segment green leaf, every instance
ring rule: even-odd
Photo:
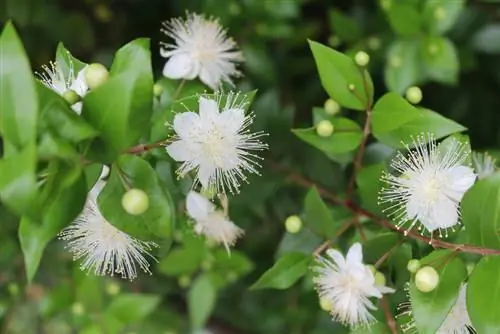
[[[37,133],[36,130],[38,115],[38,103],[33,76],[31,70],[30,64],[21,42],[10,20],[5,26],[0,37],[0,133],[4,140],[20,149],[35,142]]]
[[[422,25],[420,13],[418,11],[415,7],[409,4],[404,3],[400,3],[393,1],[390,6],[387,12],[389,22],[393,30],[398,34],[402,36],[409,37],[417,35],[421,32]]]
[[[422,45],[421,53],[425,72],[428,78],[433,79],[441,83],[448,84],[456,84],[458,79],[459,71],[459,60],[457,51],[453,43],[449,39],[442,37],[428,37]]]
[[[423,12],[423,17],[424,25],[427,31],[432,34],[443,34],[452,28],[459,17],[465,5],[465,0],[455,0],[451,1],[447,0],[427,0],[424,5]]]
[[[201,265],[206,254],[204,244],[200,244],[201,247],[196,247],[194,246],[178,248],[169,252],[167,256],[160,261],[157,267],[160,272],[169,276],[180,276],[193,274]]]
[[[199,329],[203,327],[211,314],[216,302],[216,290],[208,276],[202,275],[197,278],[192,285],[188,293],[188,306],[190,322],[193,329]]]
[[[365,263],[374,263],[378,260],[395,246],[399,240],[399,236],[397,233],[389,232],[385,232],[377,235],[377,236],[363,244],[363,257]]]
[[[350,334],[385,334],[390,333],[390,329],[386,323],[377,322],[373,324],[372,325],[358,328],[350,331]]]
[[[69,78],[71,69],[73,70],[73,75],[76,77],[78,74],[87,64],[74,57],[71,53],[67,50],[62,42],[60,42],[57,47],[56,54],[56,62],[59,67],[63,73],[65,78]]]
[[[278,247],[277,253],[276,257],[280,257],[287,253],[294,252],[300,252],[308,255],[313,253],[314,251],[324,240],[318,236],[308,228],[302,228],[298,233],[292,233],[286,232],[283,236]]]
[[[358,192],[361,199],[362,207],[370,211],[381,215],[382,212],[378,203],[378,194],[381,187],[381,175],[385,168],[385,164],[381,163],[381,164],[372,165],[364,167],[356,174],[356,183],[358,187]]]
[[[306,223],[317,235],[328,239],[334,237],[339,226],[335,222],[332,215],[327,206],[323,201],[315,186],[311,187],[306,196],[304,206],[305,219]]]
[[[486,334],[494,334],[500,332],[500,308],[498,307],[500,300],[500,257],[496,256],[488,256],[482,258],[471,273],[467,286],[466,302],[469,315],[473,325],[477,333]]]
[[[361,143],[363,136],[361,128],[353,121],[349,119],[341,117],[337,117],[331,121],[335,129],[330,137],[322,137],[317,134],[315,127],[304,129],[292,129],[293,133],[302,140],[322,151],[327,154],[340,154],[349,152],[355,150]]]
[[[44,250],[48,243],[67,225],[75,218],[76,218],[81,211],[85,202],[87,191],[84,174],[80,174],[80,176],[73,185],[57,194],[47,206],[44,212],[41,223],[32,220],[25,216],[21,220],[19,228],[19,238],[24,257],[27,278],[28,282],[32,281],[35,275]]]
[[[402,141],[407,143],[411,138],[419,135],[424,132],[432,133],[436,139],[442,138],[454,133],[460,132],[467,129],[463,126],[432,111],[427,109],[418,109],[409,104],[406,100],[394,93],[387,93],[378,100],[373,109],[372,120],[372,130],[375,137],[381,142],[390,146],[398,148],[403,147]]]
[[[312,259],[311,255],[297,252],[287,253],[282,257],[268,270],[249,288],[253,290],[269,288],[280,289],[286,289],[291,286],[306,273],[310,264]]]
[[[332,99],[336,101],[341,105],[347,108],[358,110],[365,110],[371,106],[373,101],[373,83],[368,71],[357,66],[352,59],[345,55],[321,44],[313,41],[308,41],[313,54],[323,87]],[[352,92],[349,88],[350,84],[355,88]]]
[[[492,23],[487,25],[486,25],[480,29],[473,35],[472,40],[472,44],[475,50],[486,53],[491,54],[496,54],[500,53],[500,44],[496,42],[500,39],[500,23]]]
[[[152,93],[153,80],[148,39],[137,39],[122,47],[116,54],[111,71],[110,78],[102,85],[88,93],[84,99],[82,115],[91,125],[101,133],[100,139],[93,142],[91,149],[91,160],[111,163],[121,153],[130,146],[137,143],[141,136],[146,134],[149,128],[152,111],[153,91]]]
[[[390,46],[388,50],[387,63],[384,70],[384,80],[389,90],[402,95],[406,90],[406,89],[420,81],[422,76],[421,69],[420,44],[418,40],[395,40]]]
[[[158,306],[160,302],[160,296],[149,294],[143,294],[123,293],[113,298],[110,304],[105,311],[105,316],[110,316],[128,325],[138,323],[146,319],[148,315],[152,313]]]
[[[249,257],[243,253],[233,249],[229,255],[226,250],[220,249],[216,249],[213,254],[214,258],[214,266],[216,271],[221,272],[232,273],[237,275],[242,276],[250,272],[254,267],[253,263]]]
[[[336,9],[332,9],[329,13],[330,24],[332,28],[334,33],[343,41],[348,42],[355,42],[359,40],[362,36],[361,28],[356,20],[340,11]]]
[[[465,194],[461,202],[461,214],[462,220],[466,228],[469,243],[479,246],[500,249],[500,172],[497,172],[484,179],[480,180],[471,187]]]
[[[130,155],[124,155],[119,157],[116,163],[111,170],[110,178],[101,192],[98,197],[98,203],[102,213],[109,222],[125,232],[139,238],[151,238],[153,235],[160,238],[169,238],[172,236],[174,221],[174,209],[172,200],[167,190],[162,187],[155,172],[149,163],[139,157]],[[149,207],[143,214],[135,216],[128,214],[123,208],[121,201],[123,195],[126,191],[128,187],[141,189],[149,196]]]
[[[416,287],[412,280],[410,287],[410,294],[413,314],[418,332],[422,334],[435,334],[442,324],[456,301],[460,287],[467,275],[467,271],[464,262],[450,250],[438,250],[421,259],[422,265],[430,265],[438,271],[440,279],[439,283],[435,290],[427,293],[420,292]]]

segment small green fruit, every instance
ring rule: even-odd
[[[106,290],[107,294],[112,295],[117,295],[120,291],[121,290],[120,285],[114,282],[113,282],[106,284]]]
[[[71,105],[72,105],[76,103],[80,100],[80,97],[74,90],[70,89],[65,92],[64,91],[63,98]]]
[[[376,267],[373,265],[366,265],[366,267],[370,270],[373,275],[375,275],[377,271]]]
[[[340,106],[337,102],[332,99],[327,99],[324,104],[324,106],[325,112],[329,115],[333,115],[331,116],[338,114],[338,113],[340,110]]]
[[[438,286],[440,278],[438,273],[433,267],[429,266],[425,266],[418,270],[415,276],[415,284],[418,290],[422,292],[427,293],[432,291]]]
[[[411,273],[415,273],[420,269],[421,265],[420,261],[417,259],[411,259],[410,261],[409,259],[407,266],[407,270]]]
[[[84,314],[85,310],[83,304],[77,302],[72,305],[71,310],[73,314],[79,316]]]
[[[329,311],[332,309],[332,303],[329,299],[325,297],[321,297],[319,301],[320,306],[323,310],[328,312]]]
[[[134,188],[129,190],[123,195],[122,200],[122,205],[126,212],[132,215],[140,215],[144,213],[148,209],[149,205],[149,199],[147,194],[143,191],[139,189]]]
[[[104,65],[98,63],[94,63],[87,66],[84,73],[84,78],[87,85],[90,89],[94,89],[106,82],[109,76],[109,73],[107,69]]]
[[[302,226],[302,221],[299,216],[294,215],[288,217],[285,222],[285,227],[288,233],[296,233],[300,231]]]
[[[319,122],[316,128],[316,131],[319,136],[324,137],[328,137],[332,135],[334,130],[334,125],[328,120],[323,120]]]
[[[363,67],[364,67],[368,64],[370,60],[370,56],[365,52],[364,51],[360,51],[356,53],[355,58],[354,58],[357,65]]]
[[[408,88],[405,94],[406,98],[409,102],[413,104],[417,104],[420,103],[423,97],[423,96],[422,92],[420,88],[416,86],[411,86],[413,87]]]
[[[377,271],[374,276],[375,280],[375,284],[379,286],[385,286],[386,284],[386,278],[383,273],[382,273],[379,271]]]
[[[154,84],[153,89],[154,96],[158,97],[162,95],[163,91],[163,87],[159,84]]]
[[[185,275],[179,277],[178,282],[179,286],[183,288],[187,288],[191,283],[191,278],[189,276]]]

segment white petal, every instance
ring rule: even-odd
[[[419,214],[420,208],[421,199],[414,195],[410,196],[406,204],[406,212],[408,219],[412,220],[413,219]]]
[[[377,284],[376,288],[380,291],[379,292],[383,294],[389,293],[393,293],[397,290],[384,286],[378,286]]]
[[[79,71],[76,78],[74,79],[69,88],[75,91],[80,97],[84,97],[88,91],[88,87],[84,78],[85,70],[87,66],[86,66],[81,70]]]
[[[203,196],[193,191],[190,191],[187,196],[186,201],[186,207],[188,215],[197,220],[202,220],[207,218],[209,214],[215,210],[215,206],[207,199]]]
[[[210,187],[211,179],[212,179],[215,172],[215,168],[210,165],[204,164],[200,164],[198,172],[198,179],[202,186],[206,189]]]
[[[187,142],[183,140],[179,140],[172,143],[166,147],[166,149],[168,153],[174,160],[179,162],[188,161],[192,159],[193,158]]]
[[[429,213],[429,216],[420,218],[421,223],[431,232],[439,228],[447,228],[456,225],[458,221],[457,203],[447,197],[443,195],[438,198],[433,205]]]
[[[363,256],[362,251],[362,247],[360,243],[354,243],[350,248],[346,256],[346,262],[349,264],[361,264],[363,260],[362,261]]]
[[[75,111],[76,114],[80,115],[82,111],[83,104],[82,102],[78,102],[72,105],[72,110]]]
[[[200,119],[199,115],[193,112],[186,112],[175,115],[173,122],[174,129],[178,136],[184,139],[193,137],[198,131],[200,123]]]
[[[173,79],[190,79],[196,66],[190,56],[186,54],[178,54],[171,57],[166,63],[163,70],[163,76]]]
[[[338,250],[332,249],[328,249],[326,253],[336,264],[337,266],[342,267],[346,265],[346,262],[342,254]]]
[[[220,80],[219,76],[207,70],[207,66],[201,68],[199,75],[201,81],[208,86],[214,90],[216,89],[218,84]]]
[[[224,111],[220,114],[219,121],[219,126],[224,128],[234,133],[238,133],[242,128],[245,117],[243,109],[229,109]]]
[[[447,184],[446,193],[449,197],[458,202],[461,201],[464,194],[474,183],[476,179],[476,175],[471,168],[464,166],[457,166],[448,170],[447,173],[449,179],[449,183]]]
[[[207,99],[203,97],[200,97],[199,104],[199,112],[201,121],[203,125],[217,124],[218,120],[219,114],[218,106],[216,101],[211,99]]]

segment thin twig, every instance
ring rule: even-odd
[[[396,322],[391,312],[388,301],[386,296],[383,296],[380,302],[389,328],[391,332],[391,334],[398,334]]]
[[[399,240],[398,242],[385,253],[380,257],[374,265],[374,267],[378,269],[387,259],[395,249],[401,245],[402,241],[403,240]]]
[[[319,255],[331,245],[331,240],[327,240],[322,244],[315,249],[313,253],[315,257]],[[339,237],[351,227],[353,223],[353,219],[341,225],[343,226],[339,229],[335,235],[335,239]]]

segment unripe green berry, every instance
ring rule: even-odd
[[[405,94],[406,98],[409,102],[413,104],[417,104],[420,103],[423,97],[423,96],[422,92],[420,88],[416,86],[411,86],[413,87],[408,88]]]
[[[212,269],[213,267],[213,261],[209,260],[204,260],[201,265],[202,269],[206,271],[208,271]]]
[[[354,91],[355,89],[355,85],[354,84],[350,84],[349,83],[348,88],[350,91]]]
[[[367,42],[368,46],[370,49],[375,51],[380,49],[381,45],[381,41],[380,38],[376,37],[377,36],[373,36],[369,38]]]
[[[189,276],[185,275],[178,277],[178,282],[179,286],[183,288],[187,288],[191,283],[191,278]]]
[[[388,10],[390,9],[392,2],[391,4],[391,0],[380,0],[380,5],[382,9],[387,11]]]
[[[340,106],[335,100],[331,99],[327,99],[324,104],[324,108],[326,113],[329,115],[336,115],[340,110]]]
[[[9,283],[7,287],[10,294],[14,296],[17,296],[19,293],[19,285],[11,282],[12,283]]]
[[[375,284],[379,286],[385,286],[386,284],[386,278],[383,273],[382,273],[379,271],[377,271],[374,276],[375,280]]]
[[[149,205],[149,199],[147,194],[142,190],[134,188],[129,190],[123,195],[122,200],[122,205],[126,212],[132,215],[140,215],[144,213],[148,209]]]
[[[90,89],[94,89],[103,84],[109,78],[109,73],[107,69],[104,65],[98,63],[94,63],[87,66],[84,73],[84,78],[87,85]]]
[[[331,310],[333,305],[330,299],[325,297],[321,297],[319,301],[319,303],[322,310],[327,311],[327,312]]]
[[[163,87],[159,84],[154,84],[153,87],[153,92],[154,96],[158,97],[162,95],[163,91]]]
[[[302,226],[302,220],[296,215],[292,215],[287,218],[285,222],[285,226],[286,230],[290,233],[296,233],[300,231]]]
[[[111,282],[106,285],[106,292],[110,295],[117,295],[120,291],[121,290],[120,285],[114,282]]]
[[[365,52],[364,51],[360,51],[356,53],[355,58],[354,58],[357,65],[363,67],[364,67],[368,64],[370,60],[370,56]]]
[[[70,89],[63,93],[63,97],[71,106],[80,100],[80,97],[74,90]]]
[[[376,267],[373,265],[366,265],[366,267],[370,270],[373,275],[375,275],[377,271]]]
[[[444,8],[440,6],[440,7],[435,8],[434,12],[434,16],[437,21],[443,21],[441,20],[445,19],[447,13],[446,12],[445,8]]]
[[[332,123],[328,120],[323,120],[319,122],[316,128],[316,131],[319,136],[324,137],[328,137],[332,135],[334,130],[334,127]]]
[[[415,273],[420,269],[421,265],[420,261],[417,259],[412,259],[408,261],[407,265],[407,269],[409,272],[414,274]]]
[[[72,305],[71,310],[73,314],[78,316],[84,314],[85,310],[84,306],[81,303],[77,302]]]
[[[438,286],[440,278],[438,273],[433,267],[429,266],[425,266],[418,270],[415,276],[415,284],[418,290],[422,292],[427,293],[432,291]]]
[[[335,48],[341,44],[341,41],[339,37],[335,35],[333,35],[329,37],[328,42],[329,45]]]

